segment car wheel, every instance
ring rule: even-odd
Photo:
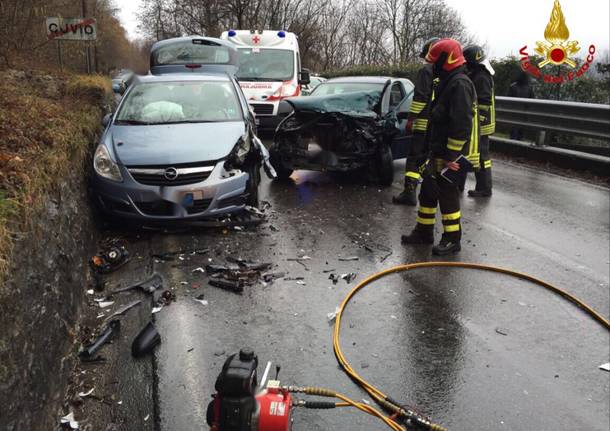
[[[377,158],[377,168],[378,180],[380,185],[385,187],[389,186],[393,183],[394,177],[394,171],[392,151],[390,146],[384,143],[380,147],[378,151]]]
[[[286,165],[286,164],[281,158],[275,151],[271,150],[270,153],[270,162],[276,172],[278,180],[287,180],[292,174],[294,170],[290,167]]]
[[[249,177],[246,188],[248,195],[246,199],[246,205],[258,208],[259,206],[259,196],[260,172],[260,166],[257,164],[255,164],[248,169]]]

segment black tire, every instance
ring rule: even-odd
[[[246,188],[248,195],[246,199],[246,205],[258,208],[260,204],[259,197],[259,186],[261,177],[260,174],[260,166],[257,164],[253,164],[248,170],[249,177]]]
[[[394,173],[393,158],[392,151],[390,146],[386,144],[382,144],[378,150],[377,159],[377,173],[379,184],[384,187],[387,187],[392,185],[394,178]]]
[[[287,165],[275,151],[271,150],[270,153],[270,162],[276,172],[278,180],[287,180],[291,176],[294,171],[291,167]]]

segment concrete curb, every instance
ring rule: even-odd
[[[543,146],[537,146],[531,143],[513,140],[499,137],[491,136],[490,141],[491,150],[511,155],[550,163],[563,168],[586,171],[601,176],[610,176],[610,157],[586,153],[562,148]]]

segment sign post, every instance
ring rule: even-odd
[[[97,26],[95,18],[75,18],[47,17],[46,22],[47,38],[50,40],[57,40],[58,46],[58,55],[61,68],[63,64],[61,49],[61,44],[63,40],[81,41],[85,41],[86,59],[87,73],[91,73],[91,64],[89,52],[89,42],[97,40]]]

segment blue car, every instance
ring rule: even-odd
[[[105,130],[94,155],[91,187],[98,207],[107,215],[141,221],[164,222],[215,217],[243,210],[246,205],[257,206],[261,164],[265,166],[269,176],[273,176],[267,151],[255,134],[256,128],[253,116],[236,80],[230,74],[210,73],[176,73],[164,75],[136,77],[122,99],[115,113],[107,115],[103,120]]]

